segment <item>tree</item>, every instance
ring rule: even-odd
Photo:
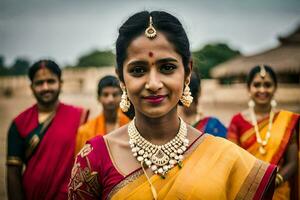
[[[89,67],[93,66],[98,67],[106,66],[110,66],[114,65],[115,57],[115,56],[110,50],[104,51],[95,50],[90,53],[86,55],[81,56],[78,60],[78,62],[77,66],[82,67]]]
[[[236,50],[231,49],[228,45],[220,43],[216,43],[218,44],[209,44],[205,46],[201,49],[197,51],[193,52],[194,65],[200,73],[201,74],[201,78],[211,78],[209,73],[211,69],[215,66],[228,60],[238,55],[240,55],[240,52]]]
[[[9,68],[9,74],[12,75],[22,75],[26,74],[30,66],[30,62],[27,59],[23,58],[17,58],[11,68]]]
[[[0,76],[3,76],[8,75],[8,69],[6,68],[4,62],[5,64],[5,61],[4,56],[0,55]]]

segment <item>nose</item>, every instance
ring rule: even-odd
[[[114,97],[113,94],[109,94],[107,97],[108,102],[110,102],[114,101]]]
[[[155,92],[162,88],[163,86],[163,85],[160,78],[159,73],[154,69],[150,71],[148,78],[148,80],[145,86],[146,89],[151,91]]]
[[[47,81],[43,82],[42,87],[43,90],[48,90],[49,88],[49,86],[47,82],[45,82]]]
[[[265,87],[264,86],[260,86],[259,88],[259,92],[261,92],[261,93],[265,92]]]

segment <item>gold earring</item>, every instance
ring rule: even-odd
[[[122,88],[122,94],[120,103],[120,107],[123,112],[127,112],[129,110],[130,106],[130,102],[128,98],[127,93],[125,88]]]
[[[193,97],[191,95],[190,89],[187,83],[186,82],[184,91],[180,99],[181,103],[186,107],[189,107],[193,100]]]

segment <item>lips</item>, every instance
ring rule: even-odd
[[[162,102],[166,97],[165,95],[157,95],[153,96],[149,96],[142,98],[144,99],[148,102],[152,104],[158,104]]]

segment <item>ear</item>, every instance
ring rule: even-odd
[[[125,83],[124,84],[121,80],[120,82],[120,86],[122,91],[126,88]]]
[[[190,83],[190,80],[193,68],[193,61],[191,58],[188,64],[189,71],[187,72],[185,80],[185,83],[188,84]]]

